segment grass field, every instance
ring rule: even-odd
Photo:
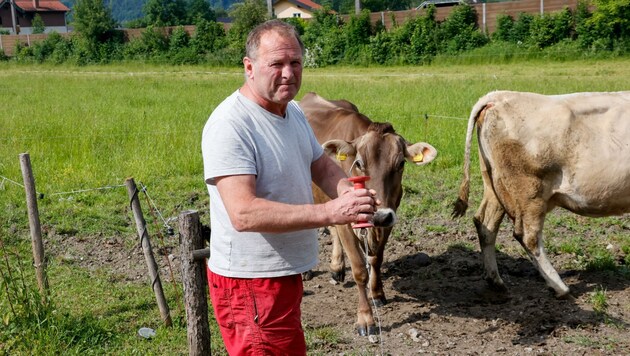
[[[44,197],[38,201],[44,235],[90,239],[118,237],[132,248],[138,243],[123,182],[130,176],[145,186],[159,212],[167,222],[184,210],[199,210],[203,224],[209,224],[207,192],[202,179],[201,130],[212,109],[243,82],[242,70],[232,68],[129,66],[73,67],[34,66],[4,64],[0,74],[0,202],[0,235],[2,243],[0,314],[3,325],[0,332],[0,354],[187,354],[186,327],[181,313],[175,315],[175,328],[161,328],[151,289],[146,284],[121,281],[103,273],[86,271],[54,258],[48,266],[54,309],[44,316],[29,312],[11,311],[12,302],[4,287],[13,285],[21,296],[33,289],[28,222],[18,155],[29,152],[38,191]],[[603,61],[535,62],[494,65],[466,65],[383,68],[330,68],[305,70],[300,98],[305,92],[314,91],[329,99],[348,99],[374,121],[388,121],[409,141],[426,141],[440,151],[435,163],[421,169],[407,168],[404,184],[406,195],[399,211],[402,217],[410,219],[419,214],[447,219],[459,184],[467,119],[472,106],[481,95],[493,90],[513,90],[555,94],[583,91],[607,91],[630,90],[630,58]],[[148,324],[160,330],[159,336],[148,343],[136,336],[137,329]],[[473,163],[473,199],[480,199],[478,171]],[[549,224],[571,224],[571,218],[556,217]],[[218,332],[213,332],[215,352],[221,354]],[[178,293],[172,285],[165,285],[170,300]],[[611,218],[600,224],[620,223],[618,219]],[[616,237],[629,246],[628,236]],[[558,244],[557,250],[577,248]],[[25,273],[8,277],[11,270]],[[146,216],[150,226],[155,218]],[[18,289],[11,281],[20,281]]]

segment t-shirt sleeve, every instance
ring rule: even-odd
[[[223,176],[247,174],[256,174],[256,165],[254,155],[254,149],[251,144],[251,141],[246,139],[248,131],[242,127],[238,127],[232,122],[223,119],[215,112],[210,117],[203,131],[202,144],[202,151],[204,167],[204,178],[207,184],[215,184],[215,178]]]

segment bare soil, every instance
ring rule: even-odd
[[[320,265],[314,272],[314,279],[305,282],[303,305],[303,322],[306,328],[332,328],[337,339],[331,341],[329,337],[312,340],[314,346],[309,355],[411,355],[420,354],[463,355],[630,355],[630,277],[617,272],[561,269],[576,257],[569,254],[549,255],[550,259],[572,291],[575,300],[557,300],[547,288],[543,280],[504,226],[498,240],[503,245],[497,257],[500,272],[509,289],[509,295],[500,296],[488,290],[485,281],[481,279],[482,267],[476,234],[471,221],[469,230],[457,228],[452,221],[431,221],[420,219],[398,223],[398,236],[389,240],[383,267],[384,285],[388,303],[376,310],[380,332],[378,341],[373,342],[355,332],[357,292],[350,269],[346,271],[346,283],[332,283],[328,265],[331,248],[329,236],[320,236]],[[85,268],[107,268],[115,278],[146,283],[146,266],[140,245],[131,247],[119,237],[78,240],[67,236],[51,243],[53,253],[64,259],[72,259]],[[163,256],[169,256],[177,279],[179,274],[177,237],[170,237],[170,247],[160,250],[156,257],[163,281],[170,281],[170,271]],[[599,288],[605,289],[607,305],[605,314],[593,310],[592,294]],[[446,226],[447,232],[427,232],[424,226]]]
[[[303,320],[308,327],[331,326],[343,335],[340,342],[322,349],[323,354],[397,355],[433,354],[446,355],[487,355],[494,354],[519,355],[630,355],[630,278],[609,271],[589,272],[561,269],[572,256],[568,254],[548,256],[572,292],[575,300],[560,300],[556,299],[516,241],[509,234],[505,225],[498,240],[504,246],[497,256],[500,273],[510,291],[505,297],[488,290],[486,283],[481,277],[482,267],[476,233],[471,221],[469,232],[427,233],[422,226],[454,224],[448,221],[425,221],[418,219],[412,222],[401,222],[396,228],[403,232],[401,236],[389,241],[383,268],[384,286],[388,303],[377,310],[380,321],[380,341],[373,343],[355,333],[357,291],[348,268],[345,284],[333,284],[327,267],[331,248],[329,241],[324,235],[321,239],[321,263],[314,279],[305,283],[305,297],[303,303]],[[605,288],[608,306],[605,314],[593,311],[592,295],[598,288]],[[476,249],[460,247],[464,241]]]

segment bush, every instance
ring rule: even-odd
[[[51,57],[58,43],[65,41],[63,37],[59,34],[53,31],[44,41],[37,42],[32,45],[32,49],[34,58],[37,62],[41,63]]]
[[[496,19],[496,30],[491,36],[493,40],[498,41],[510,42],[515,43],[513,38],[514,28],[514,20],[511,16],[503,14],[499,14]]]
[[[312,18],[305,27],[302,39],[308,51],[309,56],[308,61],[310,66],[322,66],[339,63],[343,58],[345,50],[345,41],[342,28],[343,24],[335,14],[328,12],[327,8],[315,12]]]
[[[510,37],[514,43],[523,43],[528,42],[530,35],[530,30],[532,23],[534,19],[534,15],[526,13],[520,13],[513,25],[512,32]]]
[[[530,43],[539,48],[544,48],[552,45],[566,39],[570,39],[573,32],[574,26],[573,16],[568,8],[563,9],[565,10],[559,12],[542,16],[539,15],[534,17],[530,29]]]
[[[226,35],[222,25],[216,22],[212,21],[201,20],[197,24],[195,33],[191,40],[191,44],[197,53],[202,54],[218,51],[218,50],[227,46]]]
[[[472,6],[466,5],[457,5],[447,19],[440,25],[439,36],[441,38],[440,53],[453,54],[483,46],[489,41],[478,29],[476,22],[476,11]]]

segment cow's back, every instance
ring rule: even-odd
[[[367,117],[357,111],[354,105],[346,101],[329,101],[312,92],[308,92],[299,103],[309,122],[319,143],[323,143],[332,139],[338,139],[351,141],[365,133],[371,122]]]

